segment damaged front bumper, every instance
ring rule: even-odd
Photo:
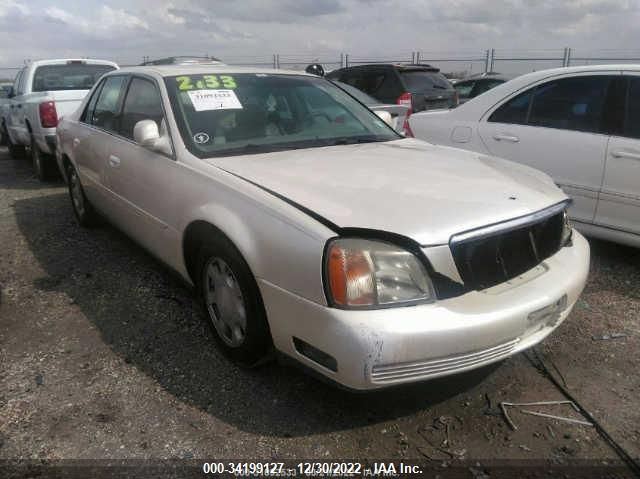
[[[581,235],[574,231],[572,245],[563,248],[532,270],[509,282],[481,291],[472,291],[461,296],[429,304],[367,311],[350,311],[331,308],[305,299],[263,280],[259,281],[275,347],[281,352],[328,378],[350,389],[365,390],[424,380],[461,372],[484,366],[508,357],[540,342],[566,319],[584,287],[589,270],[589,245]]]

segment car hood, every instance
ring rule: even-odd
[[[404,235],[423,245],[445,244],[453,234],[535,212],[567,198],[548,176],[531,168],[503,160],[462,150],[434,145],[415,139],[402,139],[390,142],[335,146],[262,154],[216,158],[207,160],[224,170],[269,190],[315,213],[341,228],[349,227],[373,229]]]

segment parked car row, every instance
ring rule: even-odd
[[[542,341],[568,316],[585,284],[589,265],[589,245],[566,221],[569,199],[544,172],[483,154],[445,147],[402,136],[381,118],[392,116],[373,113],[358,94],[323,78],[298,72],[192,64],[188,65],[154,65],[112,70],[101,77],[74,113],[65,114],[57,126],[56,159],[68,185],[72,209],[80,225],[91,226],[99,216],[107,219],[175,270],[197,291],[219,347],[229,358],[251,366],[274,352],[350,389],[374,389],[461,372],[499,361]],[[429,100],[421,74],[440,82],[437,72],[413,66],[384,68],[384,73],[410,96],[412,109],[436,100],[454,106],[455,91],[448,87],[434,88],[444,98]],[[472,108],[481,96],[460,108]]]

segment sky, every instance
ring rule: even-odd
[[[212,55],[223,59],[270,60],[273,53],[280,53],[282,57],[318,59],[338,58],[341,52],[349,53],[351,58],[411,56],[412,51],[466,55],[480,55],[484,49],[533,50],[560,49],[567,46],[583,52],[607,49],[640,49],[640,0],[356,0],[0,0],[0,67],[21,65],[25,59],[84,56],[111,59],[123,64],[139,63],[145,55],[154,58],[172,55]]]

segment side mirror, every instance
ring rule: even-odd
[[[166,128],[165,120],[163,120],[160,129],[155,121],[151,120],[141,120],[135,124],[133,134],[135,142],[144,147],[170,157],[173,155],[173,150],[170,138]]]
[[[141,120],[136,123],[133,131],[134,141],[144,147],[152,148],[160,138],[159,130],[156,122],[152,120]]]
[[[15,97],[15,94],[13,86],[11,86],[8,91],[7,96],[7,98],[11,99],[11,98]]]
[[[319,64],[311,64],[306,67],[305,72],[311,74],[322,77],[325,75],[324,68]]]
[[[382,120],[391,127],[393,128],[394,127],[393,123],[393,119],[390,113],[387,111],[381,110],[383,111],[375,111],[375,114]]]

